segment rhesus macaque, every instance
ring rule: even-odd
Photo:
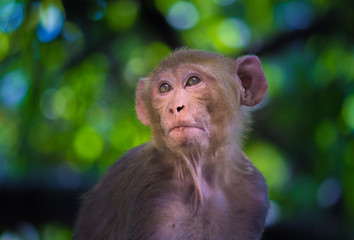
[[[241,138],[248,120],[241,106],[253,106],[263,99],[267,90],[267,83],[259,59],[255,56],[245,56],[234,60],[212,53],[195,50],[180,49],[174,52],[160,63],[148,76],[139,81],[136,96],[136,111],[141,122],[151,128],[152,141],[130,150],[113,165],[94,188],[85,195],[75,229],[73,240],[114,240],[118,239],[181,240],[209,240],[224,239],[251,240],[260,238],[263,231],[269,206],[267,188],[263,177],[247,158],[241,150]]]

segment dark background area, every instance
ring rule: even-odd
[[[266,98],[253,114],[254,123],[244,147],[246,154],[265,176],[270,189],[271,210],[263,240],[285,239],[354,240],[354,2],[347,0],[330,1],[320,0],[297,1],[265,0],[200,0],[188,1],[166,0],[144,1],[125,0],[107,1],[72,1],[68,0],[20,1],[6,0],[0,2],[0,240],[70,239],[81,195],[94,185],[107,168],[127,150],[149,140],[150,130],[139,122],[134,111],[135,86],[139,78],[147,75],[154,66],[173,49],[183,46],[211,51],[235,57],[245,54],[255,54],[259,56],[268,81],[269,90]]]

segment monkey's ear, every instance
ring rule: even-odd
[[[258,104],[265,96],[267,91],[267,83],[266,78],[262,69],[260,61],[257,56],[246,56],[236,59],[237,68],[237,72],[238,76],[241,81],[241,104],[251,106]]]
[[[150,124],[149,118],[148,116],[148,112],[146,107],[145,102],[146,101],[144,97],[145,95],[145,86],[147,82],[147,78],[141,78],[139,81],[137,88],[136,95],[136,112],[139,119],[144,125],[149,126]]]

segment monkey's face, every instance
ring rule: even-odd
[[[201,51],[180,49],[174,52],[166,58],[152,71],[148,77],[140,79],[137,87],[136,102],[137,114],[142,123],[152,128],[152,137],[158,147],[179,151],[183,148],[192,146],[192,150],[200,146],[202,151],[215,149],[221,146],[234,142],[235,137],[239,138],[242,134],[246,117],[242,110],[240,105],[253,106],[260,102],[265,96],[267,89],[267,83],[259,59],[255,56],[246,56],[233,60],[219,55]]]
[[[216,108],[211,106],[215,103],[215,91],[216,83],[213,74],[206,67],[195,64],[182,64],[175,68],[168,69],[155,77],[152,84],[152,106],[156,125],[153,126],[155,135],[162,135],[162,140],[166,142],[170,147],[183,147],[192,146],[196,144],[203,146],[207,146],[214,130],[211,111]]]

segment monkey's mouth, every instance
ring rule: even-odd
[[[198,126],[184,125],[178,125],[173,127],[169,130],[170,134],[172,131],[181,131],[195,129],[204,131],[204,129]]]

